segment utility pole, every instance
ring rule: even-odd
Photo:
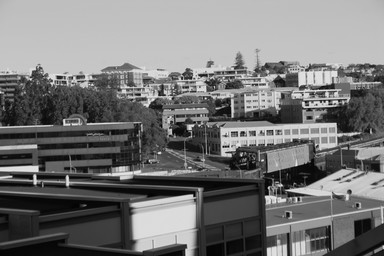
[[[257,49],[255,50],[256,54],[256,68],[259,69],[260,69],[260,65],[259,52],[262,50],[258,49]]]

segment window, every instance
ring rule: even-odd
[[[280,234],[278,235],[267,237],[267,255],[285,256],[288,255],[288,248],[289,248],[287,244],[288,240],[288,234]]]
[[[319,134],[319,128],[311,128],[311,134]]]
[[[303,129],[300,129],[300,134],[309,134],[309,129],[307,128]]]
[[[327,128],[321,128],[321,133],[327,133]]]
[[[328,142],[328,137],[322,137],[321,140],[322,145],[323,144],[327,144]]]
[[[336,137],[329,137],[329,143],[336,143]]]
[[[291,131],[289,129],[285,129],[284,132],[285,135],[290,135]]]
[[[298,135],[298,129],[292,129],[292,134],[294,135]]]
[[[283,134],[282,130],[275,130],[275,134],[278,135],[283,135]]]
[[[336,131],[335,127],[330,127],[329,129],[329,133],[335,133]]]
[[[240,131],[240,137],[246,137],[247,135],[246,131]]]
[[[231,133],[231,137],[238,137],[238,132],[236,131],[232,131]]]
[[[258,134],[260,136],[265,136],[265,132],[266,131],[260,130]]]
[[[256,131],[249,131],[249,136],[251,137],[256,136]]]
[[[273,136],[274,135],[274,131],[272,130],[267,130],[267,136]]]
[[[358,220],[354,222],[355,237],[356,237],[370,230],[371,228],[371,219],[361,219],[363,220]]]
[[[293,232],[292,245],[293,255],[309,255],[315,252],[326,252],[330,250],[329,233],[329,227],[320,227],[318,228],[310,229],[303,231],[299,231]]]

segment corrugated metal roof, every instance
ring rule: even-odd
[[[337,194],[346,194],[348,190],[352,190],[352,195],[354,195],[365,198],[369,198],[384,201],[384,173],[374,172],[365,172],[360,170],[354,169],[342,169],[306,187],[288,190],[287,191],[301,194],[310,195],[323,195],[324,193],[328,193],[333,192]]]

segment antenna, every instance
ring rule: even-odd
[[[260,65],[259,52],[262,50],[258,49],[257,49],[255,50],[256,54],[256,68],[259,69],[260,67]]]

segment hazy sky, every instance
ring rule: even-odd
[[[260,56],[261,63],[285,60],[297,60],[302,64],[327,62],[348,64],[353,63],[363,63],[384,64],[384,0],[378,0],[191,0],[38,0],[0,0],[0,70],[8,69],[26,71],[40,63],[47,73],[78,72],[97,73],[106,66],[121,65],[125,62],[149,69],[164,68],[170,71],[183,71],[187,67],[193,68],[204,67],[209,59],[222,66],[229,66],[233,64],[237,52],[241,51],[247,67],[254,68],[256,61],[255,48],[261,49]]]

